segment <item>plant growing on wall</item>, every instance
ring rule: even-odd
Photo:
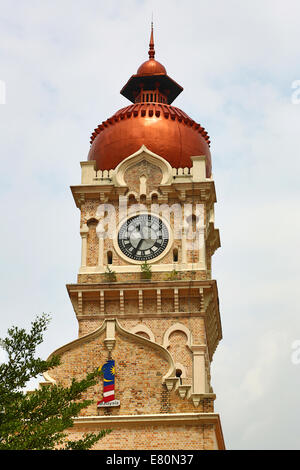
[[[117,280],[116,275],[116,274],[107,264],[107,268],[105,274],[104,272],[105,279],[106,281],[111,282],[115,282]]]
[[[141,263],[141,275],[142,279],[149,280],[150,280],[152,276],[152,272],[151,267],[147,262],[146,259],[145,261],[142,265]]]
[[[172,281],[180,279],[180,275],[174,268],[173,271],[171,271],[168,275],[166,279]]]

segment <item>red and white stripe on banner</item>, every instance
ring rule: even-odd
[[[113,400],[115,399],[114,384],[111,385],[105,386],[104,385],[103,396],[103,400],[104,402],[108,402]]]

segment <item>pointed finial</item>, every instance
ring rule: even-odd
[[[153,15],[152,13],[151,29],[151,33],[149,46],[149,50],[148,55],[149,53],[149,59],[154,59],[155,55],[154,44],[153,25]]]

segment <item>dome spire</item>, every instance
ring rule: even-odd
[[[152,15],[150,40],[149,45],[149,59],[142,64],[138,69],[136,74],[131,76],[131,77],[122,89],[120,93],[133,103],[156,102],[158,103],[171,104],[178,95],[182,92],[183,88],[168,76],[165,67],[155,59],[154,38],[153,17]]]
[[[154,59],[155,57],[154,41],[153,26],[153,19],[152,17],[151,26],[151,33],[150,37],[149,50],[148,55],[149,53],[149,59]]]

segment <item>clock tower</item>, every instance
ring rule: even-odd
[[[225,449],[219,415],[214,412],[215,394],[211,385],[210,365],[217,346],[222,337],[217,285],[211,274],[211,258],[220,244],[219,232],[214,224],[215,187],[211,170],[210,140],[205,129],[172,103],[184,89],[167,75],[165,67],[156,60],[152,26],[148,58],[120,91],[131,103],[97,126],[93,132],[87,161],[81,162],[81,184],[71,187],[75,203],[80,212],[81,262],[76,283],[66,285],[79,327],[78,338],[53,353],[61,355],[61,365],[45,374],[46,383],[69,384],[73,377],[79,379],[97,367],[102,367],[104,373],[97,385],[87,391],[85,398],[92,398],[95,402],[81,413],[70,432],[73,438],[84,433],[108,428],[113,431],[95,444],[95,449],[205,449]]]

